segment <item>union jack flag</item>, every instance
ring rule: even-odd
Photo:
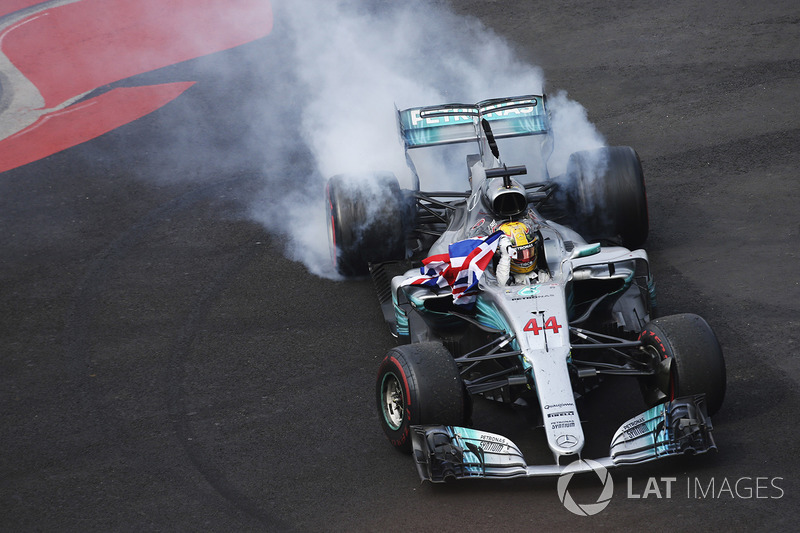
[[[434,288],[451,288],[454,304],[468,308],[472,306],[477,298],[479,280],[490,263],[497,248],[502,231],[497,231],[487,237],[483,238],[478,237],[459,241],[449,245],[448,253],[436,254],[425,258],[420,269],[420,275],[405,280],[401,285],[419,285]]]

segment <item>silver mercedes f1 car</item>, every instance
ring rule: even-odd
[[[337,175],[329,180],[326,188],[331,251],[336,270],[344,276],[372,276],[386,321],[399,342],[382,361],[375,384],[380,422],[393,447],[412,453],[421,479],[439,482],[463,478],[503,478],[558,475],[581,457],[585,441],[579,407],[611,375],[638,379],[646,410],[620,426],[611,440],[607,458],[591,458],[606,467],[641,463],[676,454],[699,454],[715,448],[710,417],[721,408],[727,384],[722,350],[711,327],[698,315],[682,314],[656,318],[655,285],[643,244],[649,232],[646,191],[639,157],[631,147],[608,147],[571,154],[565,173],[551,177],[547,166],[554,142],[545,95],[531,95],[478,102],[397,110],[398,124],[410,171],[412,185],[402,189],[393,173],[377,172],[368,176]],[[502,436],[470,427],[474,397],[533,407],[554,459],[550,465],[528,465],[516,444]],[[445,173],[454,179],[454,190],[424,191],[419,184],[435,181]],[[510,153],[517,165],[504,164]]]

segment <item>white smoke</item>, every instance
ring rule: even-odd
[[[551,175],[556,176],[565,173],[570,154],[583,150],[592,150],[606,145],[602,136],[588,119],[586,110],[579,103],[569,99],[565,91],[559,91],[553,96],[548,95],[548,103],[552,113],[551,118],[551,125],[555,141],[552,155],[549,161],[549,168]]]
[[[282,177],[303,185],[280,197],[271,193],[278,157],[267,158],[265,194],[252,205],[251,214],[273,232],[271,220],[284,220],[281,231],[287,238],[287,256],[305,264],[315,274],[335,278],[328,249],[324,199],[324,181],[334,174],[393,171],[403,184],[409,174],[397,129],[395,108],[456,102],[469,103],[496,97],[542,93],[545,82],[540,68],[519,62],[508,44],[477,19],[457,16],[443,7],[416,0],[378,7],[365,0],[274,0],[275,30],[270,38],[286,39],[279,50],[286,80],[285,97],[300,117],[301,135],[313,159],[313,176],[290,176],[281,168]],[[549,99],[556,141],[549,165],[552,176],[563,172],[571,152],[603,146],[603,140],[587,118],[585,110],[562,92]]]

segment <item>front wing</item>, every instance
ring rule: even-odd
[[[420,479],[438,482],[467,478],[502,478],[556,476],[562,474],[567,467],[574,473],[591,472],[592,468],[585,460],[576,465],[527,465],[518,447],[505,437],[473,429],[454,426],[413,426],[412,437],[413,453]],[[700,454],[716,448],[712,435],[712,423],[706,411],[704,394],[676,399],[657,406],[629,420],[618,429],[611,441],[609,457],[593,460],[606,468],[646,462],[669,456],[684,454]]]

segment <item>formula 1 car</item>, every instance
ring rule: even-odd
[[[376,397],[382,428],[395,448],[412,453],[421,479],[439,482],[463,478],[502,478],[559,475],[571,464],[570,472],[591,471],[588,463],[580,460],[585,440],[578,406],[611,375],[637,378],[647,410],[623,424],[612,438],[608,457],[593,460],[606,467],[641,463],[672,455],[703,453],[715,448],[710,417],[719,410],[725,394],[726,376],[721,346],[708,323],[698,315],[684,314],[656,318],[655,286],[646,252],[640,248],[650,231],[641,160],[631,147],[608,147],[571,154],[565,174],[550,177],[547,164],[554,142],[545,95],[492,99],[472,105],[454,104],[397,110],[397,118],[413,184],[402,190],[394,174],[379,171],[368,176],[335,175],[326,186],[329,234],[334,265],[343,276],[372,276],[385,319],[399,343],[381,362],[376,382]],[[518,446],[505,437],[470,427],[474,396],[511,404],[538,405],[538,419],[555,462],[528,466]],[[420,180],[460,174],[463,190],[422,192]],[[516,153],[526,164],[507,167],[500,159],[500,143],[504,154]],[[509,274],[507,258],[527,266]],[[424,175],[417,169],[432,165],[433,174]],[[515,247],[513,239],[522,236],[525,246]],[[457,148],[455,156],[442,148]]]

